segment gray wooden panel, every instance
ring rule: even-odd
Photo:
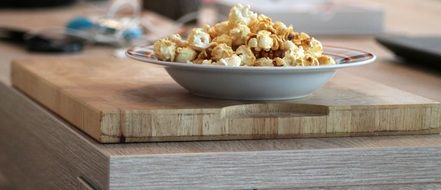
[[[357,186],[333,187],[324,187],[304,188],[295,188],[295,190],[437,190],[441,189],[441,183],[419,183],[417,184],[402,184],[382,185],[377,185]],[[287,189],[279,189],[282,190],[290,190],[290,189],[294,190],[293,188],[289,188]]]
[[[333,149],[350,148],[371,148],[414,147],[441,147],[441,135],[404,135],[399,136],[387,136],[365,137],[352,137],[330,138],[311,138],[289,139],[248,140],[234,141],[218,141],[172,142],[150,143],[113,144],[107,144],[100,149],[110,155],[120,156],[138,155],[175,154],[182,155],[188,153],[209,153],[261,151],[274,151],[297,150]]]
[[[3,190],[12,190],[12,188],[9,183],[7,179],[6,179],[4,175],[1,171],[1,167],[0,170],[0,189]]]
[[[355,149],[333,149],[286,151],[268,151],[202,154],[164,155],[149,156],[117,157],[110,158],[110,189],[125,189],[129,187],[136,189],[156,189],[161,188],[170,189],[174,188],[183,189],[223,189],[280,188],[361,185],[382,184],[419,183],[441,182],[441,147],[423,148],[377,148]]]
[[[93,185],[88,182],[87,179],[86,179],[82,177],[78,177],[77,179],[78,181],[78,185],[77,189],[80,190],[95,190],[97,189],[93,187]]]
[[[15,90],[0,83],[0,113],[1,117],[0,122],[0,167],[2,171],[14,187],[18,189],[75,189],[78,185],[77,177],[81,176],[85,176],[97,186],[102,189],[106,188],[108,183],[107,173],[108,169],[108,157],[99,151],[95,145],[90,140],[78,134],[78,131],[69,127],[65,127],[57,118],[53,117],[45,110]]]

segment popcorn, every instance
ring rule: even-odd
[[[256,49],[254,48],[258,48],[258,42],[257,38],[250,38],[248,41],[248,47]]]
[[[241,61],[241,65],[253,66],[256,59],[255,55],[253,53],[250,48],[244,45],[242,45],[236,50],[236,54],[240,57]]]
[[[321,55],[318,59],[318,60],[321,66],[322,65],[326,65],[335,64],[335,60],[331,57],[326,55]]]
[[[192,30],[192,31],[189,35],[188,40],[189,44],[195,49],[197,50],[201,50],[206,48],[209,46],[210,42],[211,39],[209,34],[205,32],[202,28],[196,28]]]
[[[293,40],[294,36],[295,38],[296,32],[295,34],[293,27],[291,26],[289,26],[285,28],[281,27],[280,29],[275,29],[277,30],[276,34],[280,36],[285,40],[289,41]]]
[[[201,63],[205,60],[211,60],[209,53],[207,51],[203,51],[201,52],[197,55],[197,56],[192,62],[196,64],[203,64]]]
[[[283,66],[287,66],[286,62],[281,58],[277,57],[275,58],[274,59],[274,66],[280,66],[278,67]]]
[[[156,41],[154,44],[154,52],[158,59],[165,61],[174,61],[176,53],[176,44],[168,39],[163,39]]]
[[[216,24],[209,30],[210,36],[214,37],[217,36],[224,34],[228,34],[228,33],[230,30],[229,21],[223,21],[225,22],[221,22]]]
[[[256,60],[255,65],[258,66],[274,66],[273,64],[273,60],[269,58],[265,57],[264,58],[260,58]]]
[[[233,43],[233,38],[230,36],[226,34],[222,34],[222,35],[215,37],[212,42],[214,43],[221,44],[223,43],[226,44],[226,45],[231,47]]]
[[[173,34],[175,35],[171,35],[168,39],[176,44],[176,46],[180,47],[184,47],[188,45],[187,41],[182,39],[182,37],[178,34]]]
[[[228,20],[218,23],[213,26],[206,25],[201,28],[196,28],[191,31],[187,40],[182,39],[180,35],[176,34],[160,40],[154,43],[154,53],[159,60],[168,61],[172,61],[195,64],[234,66],[269,66],[273,67],[292,66],[312,66],[336,64],[334,59],[327,55],[323,55],[323,46],[319,41],[305,33],[296,32],[292,26],[287,26],[281,22],[272,22],[271,18],[264,15],[258,15],[250,10],[250,6],[245,6],[238,4],[231,9],[229,15]]]
[[[305,67],[306,66],[318,66],[319,64],[319,63],[318,59],[310,54],[306,54],[303,59]]]
[[[241,58],[240,57],[236,55],[232,55],[231,57],[225,58],[220,59],[217,63],[217,64],[227,66],[237,67],[240,66],[241,62]]]
[[[208,59],[209,60],[204,60],[200,63],[203,64],[207,65],[207,64],[209,65],[213,64],[212,60]]]
[[[304,51],[302,47],[296,49],[292,49],[286,52],[284,57],[283,58],[285,64],[292,66],[305,66],[304,63],[303,56],[304,58]]]
[[[284,44],[283,48],[285,51],[298,49],[298,47],[291,41],[285,41]]]
[[[287,26],[283,23],[279,21],[278,21],[274,23],[273,27],[276,32],[276,34],[280,35],[281,34],[287,30]]]
[[[276,32],[273,26],[272,20],[268,17],[264,15],[259,15],[259,16],[251,21],[249,25],[250,30],[252,33],[256,33],[262,30],[266,30],[271,32],[274,33]]]
[[[305,48],[306,52],[314,56],[315,57],[319,57],[321,56],[323,51],[323,47],[321,43],[317,40],[315,38],[311,38],[310,43],[310,45]]]
[[[253,18],[254,20],[257,16],[257,14],[251,11],[249,5],[245,6],[240,4],[235,5],[230,11],[229,16],[229,22],[232,24],[243,24],[248,25]]]
[[[274,43],[272,38],[270,37],[271,33],[270,32],[265,30],[262,30],[257,33],[257,39],[258,45],[257,49],[259,50],[262,49],[266,51],[270,50],[272,48],[273,44]]]
[[[301,47],[306,48],[310,45],[311,39],[311,38],[308,34],[304,33],[299,33],[301,34],[294,34],[294,40],[293,38],[294,43],[298,46],[303,46]]]
[[[270,38],[271,36],[273,43],[273,44],[271,48],[273,50],[284,49],[283,46],[284,46],[284,42],[281,37],[280,37],[275,34],[271,34]]]
[[[176,49],[176,57],[175,61],[177,62],[181,62],[186,63],[184,62],[192,61],[197,55],[196,51],[188,47],[180,47]]]
[[[241,24],[239,24],[232,28],[229,33],[233,40],[233,45],[238,46],[244,44],[247,39],[248,35],[250,34],[250,30],[247,25]]]
[[[223,58],[227,58],[232,56],[234,53],[234,52],[231,47],[225,44],[220,44],[216,46],[215,46],[211,52],[211,56],[212,60],[217,61],[218,61]]]
[[[199,52],[196,58],[196,59],[193,60],[193,63],[198,64],[200,64],[204,61],[202,60],[206,60],[211,59],[211,53],[212,49],[215,44],[213,43],[209,45],[209,47]]]

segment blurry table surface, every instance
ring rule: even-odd
[[[262,166],[271,167],[271,164],[264,165],[265,159],[276,159],[270,156],[281,157],[299,151],[334,149],[360,149],[360,152],[395,147],[403,151],[414,150],[423,156],[435,150],[441,150],[441,140],[440,135],[376,137],[265,140],[168,143],[147,143],[102,145],[87,137],[60,118],[42,107],[11,87],[9,76],[10,60],[28,57],[41,57],[62,56],[67,58],[76,57],[112,56],[114,49],[107,47],[86,47],[83,53],[74,55],[58,55],[30,54],[16,46],[0,42],[0,115],[0,151],[6,151],[0,153],[0,170],[12,183],[21,187],[82,187],[91,186],[101,189],[126,187],[137,183],[142,184],[137,177],[144,175],[156,175],[139,172],[131,179],[126,179],[127,175],[114,174],[108,171],[115,169],[112,164],[120,158],[133,156],[137,158],[148,155],[204,156],[210,157],[214,152],[221,156],[230,156],[236,153],[245,158],[248,152],[254,154],[256,160],[262,162]],[[421,67],[401,63],[388,51],[376,44],[372,37],[321,37],[323,43],[366,50],[372,52],[378,56],[376,63],[361,67],[348,69],[342,72],[350,72],[390,86],[435,100],[441,101],[441,72]],[[389,1],[371,0],[383,6],[385,10],[385,24],[386,32],[397,32],[412,35],[441,35],[441,13],[441,2],[434,0],[395,0]],[[78,15],[92,14],[94,10],[84,4],[78,6],[45,10],[0,10],[0,26],[8,26],[23,27],[34,31],[38,31],[50,27],[62,27],[66,21]],[[436,169],[418,179],[403,179],[411,183],[418,181],[419,185],[408,184],[404,181],[393,181],[386,177],[382,180],[366,174],[364,181],[351,180],[343,181],[336,176],[335,180],[310,177],[315,184],[307,184],[302,181],[294,181],[290,183],[278,183],[285,188],[287,184],[299,187],[330,186],[346,186],[337,189],[368,186],[373,189],[405,187],[416,187],[441,188],[440,170]],[[248,178],[249,188],[260,186],[268,188],[275,187],[271,180],[266,181],[270,186],[261,185],[268,176],[261,174],[255,174],[259,181]],[[146,12],[148,18],[153,19],[158,26],[170,24],[170,21]],[[277,165],[293,163],[286,160],[274,164],[274,170],[268,168],[268,172],[280,172],[279,178],[284,170]],[[156,178],[150,181],[156,182],[164,187],[175,187],[180,182],[168,181],[162,182]],[[441,156],[438,152],[428,163],[440,163]],[[46,137],[38,137],[44,133],[31,130],[54,131]],[[233,181],[229,186],[218,187],[246,187]],[[162,171],[157,174],[174,176],[170,171]],[[25,142],[19,134],[26,134],[30,136]],[[33,178],[38,181],[27,180],[25,184],[21,178]],[[4,180],[0,172],[0,190]],[[73,155],[77,156],[75,162],[69,160]],[[173,170],[173,167],[164,167],[164,170]],[[207,171],[211,171],[210,166],[205,166]],[[219,179],[218,185],[226,182]],[[24,120],[23,115],[32,116]],[[176,176],[182,180],[187,176]],[[188,180],[198,180],[189,176]],[[159,161],[155,164],[168,163]],[[211,180],[198,176],[209,182]],[[39,181],[53,179],[54,181]],[[224,180],[231,180],[226,176]],[[13,161],[16,165],[10,166]],[[195,182],[193,185],[202,185]],[[129,181],[124,182],[121,178]],[[323,181],[318,183],[314,180]]]

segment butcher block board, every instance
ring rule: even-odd
[[[325,87],[306,98],[286,101],[236,101],[205,98],[192,95],[173,81],[163,68],[155,65],[111,58],[97,58],[67,59],[56,58],[52,59],[34,59],[13,61],[11,75],[13,85],[26,94],[98,141],[104,143],[206,140],[286,138],[303,137],[322,137],[441,133],[441,106],[438,102],[352,75],[349,70],[338,71],[336,75]]]

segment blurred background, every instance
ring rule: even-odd
[[[175,33],[186,34],[191,27],[212,24],[227,18],[229,8],[235,3],[250,4],[253,10],[288,24],[292,24],[296,30],[306,32],[315,36],[325,44],[348,47],[354,47],[375,53],[383,64],[400,64],[413,69],[419,69],[439,75],[441,66],[441,0],[391,0],[387,1],[377,0],[142,0],[1,0],[0,5],[0,50],[2,59],[10,60],[26,56],[56,56],[63,54],[78,56],[110,55],[123,59],[125,48],[140,43],[150,43],[159,38]],[[386,81],[402,80],[406,78],[384,79],[388,75],[371,73],[372,78],[382,78]],[[0,167],[0,190],[8,184],[2,176]],[[426,96],[433,98],[441,96],[427,91]],[[10,76],[0,75],[1,80],[8,81]],[[10,66],[4,64],[0,64],[0,70]],[[403,84],[400,88],[405,90],[411,88]],[[418,91],[424,89],[412,88]],[[433,88],[438,87],[433,83]],[[360,75],[366,74],[360,71]]]
[[[167,35],[175,33],[185,34],[188,29],[197,25],[212,24],[226,19],[230,7],[237,3],[250,4],[255,11],[287,24],[292,24],[297,31],[302,31],[326,39],[330,36],[337,37],[378,37],[384,34],[390,34],[412,36],[432,36],[441,35],[441,26],[437,22],[441,16],[441,2],[436,0],[394,0],[385,2],[377,0],[236,0],[117,0],[110,1],[104,0],[43,0],[39,1],[25,0],[2,0],[0,4],[0,39],[22,45],[32,52],[79,52],[83,50],[85,45],[92,45],[101,44],[117,47],[125,47],[138,43],[150,42]],[[49,47],[41,42],[45,40],[57,40],[59,47]],[[27,42],[19,37],[25,34],[27,38],[34,35],[42,35]],[[146,15],[153,14],[160,16],[155,18]],[[412,7],[413,11],[406,11],[407,7]],[[432,17],[437,14],[437,18]]]
[[[441,2],[437,0],[392,0],[387,2],[378,0],[228,0],[76,0],[43,0],[39,1],[25,0],[2,0],[0,4],[0,39],[16,46],[25,48],[28,52],[77,53],[85,51],[94,51],[89,47],[106,45],[115,49],[114,56],[124,58],[124,48],[135,44],[151,42],[159,38],[176,33],[184,35],[191,27],[215,23],[226,19],[230,7],[237,3],[250,4],[256,12],[265,14],[275,21],[281,21],[287,24],[292,24],[296,30],[311,34],[330,44],[341,46],[339,38],[374,38],[384,46],[392,51],[400,57],[407,54],[396,50],[396,46],[413,50],[421,50],[423,57],[439,58],[439,51],[430,51],[434,49],[440,49],[434,41],[440,42],[441,25],[437,24],[441,18]],[[439,68],[439,64],[428,64]],[[409,37],[425,38],[415,40]],[[406,60],[415,59],[407,56]]]

